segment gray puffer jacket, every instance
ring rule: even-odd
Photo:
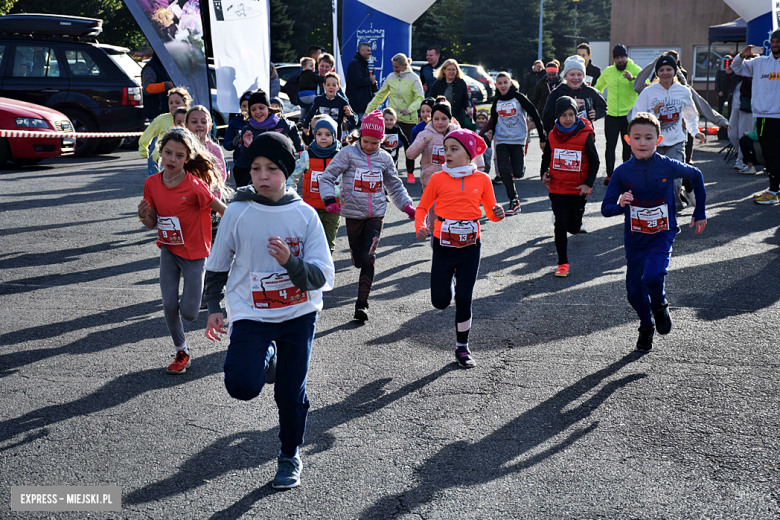
[[[335,181],[341,174],[341,215],[347,218],[366,219],[373,217],[384,217],[386,210],[386,202],[385,189],[396,206],[401,210],[412,201],[397,173],[394,163],[390,154],[381,149],[369,156],[362,150],[359,141],[338,152],[328,165],[320,180],[320,196],[324,200],[335,196]]]

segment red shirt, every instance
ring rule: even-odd
[[[174,189],[164,186],[161,172],[147,178],[144,185],[144,198],[158,214],[158,247],[165,245],[173,253],[185,259],[192,260],[204,258],[209,256],[211,245],[211,219],[209,206],[215,198],[206,183],[189,173],[185,174],[184,178]]]

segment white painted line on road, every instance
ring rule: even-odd
[[[109,290],[110,291],[150,291],[154,290],[159,291],[159,286],[155,285],[155,286],[146,288],[144,287],[125,287],[121,288],[111,287],[81,286],[77,289]],[[24,287],[47,288],[55,288],[66,289],[72,292],[73,288],[71,285],[49,285],[27,284],[1,283],[0,287],[5,286]]]

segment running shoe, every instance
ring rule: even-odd
[[[739,159],[735,162],[734,169],[739,170],[740,170],[746,167],[746,164],[741,160]]]
[[[501,178],[497,175],[493,178],[492,183],[494,185],[501,185],[503,184]]]
[[[753,202],[757,204],[766,205],[775,205],[780,204],[780,193],[776,194],[772,194],[768,191],[766,191],[761,194],[753,197]]]
[[[639,332],[639,336],[636,345],[636,350],[640,352],[647,352],[651,351],[653,347],[652,343],[655,330],[653,326],[644,327],[640,326],[638,330]]]
[[[740,174],[751,175],[755,175],[757,172],[754,166],[746,166],[738,171]]]
[[[505,211],[505,215],[509,216],[514,215],[521,212],[520,204],[518,199],[513,199],[510,203],[508,207]]]
[[[416,182],[414,173],[407,173],[407,183],[410,184],[415,184],[415,182]]]
[[[578,232],[580,234],[584,234],[588,233],[588,231],[584,223],[582,223],[580,228]]]
[[[272,482],[273,489],[290,489],[300,485],[300,476],[302,468],[302,461],[298,453],[292,457],[287,457],[280,454],[278,458],[278,463],[277,472]]]
[[[564,264],[560,264],[554,274],[557,277],[567,277],[569,273],[569,265],[570,264],[566,263]]]
[[[611,179],[611,177],[606,177],[603,182],[604,186],[608,186]]]
[[[665,301],[661,306],[652,308],[652,312],[655,322],[655,327],[657,332],[662,335],[668,334],[672,329],[673,324],[668,309],[669,304]]]
[[[456,348],[455,355],[456,359],[459,365],[464,368],[475,368],[475,361],[471,356],[468,347],[464,346],[459,346]]]
[[[171,374],[182,374],[186,372],[187,368],[189,368],[191,364],[191,360],[189,354],[183,350],[179,350],[176,355],[174,362],[167,367],[167,372]]]
[[[367,302],[363,303],[364,302],[357,302],[355,309],[354,319],[361,322],[366,322],[369,318],[368,310],[368,306]]]
[[[685,207],[695,207],[695,199],[693,195],[693,191],[686,191],[685,187],[681,187],[680,194],[680,199]]]
[[[268,349],[272,349],[272,353],[271,357],[268,361],[264,373],[265,377],[265,381],[267,384],[271,384],[275,383],[277,360],[277,352],[276,343],[272,342]]]

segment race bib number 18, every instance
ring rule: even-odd
[[[666,204],[650,208],[643,208],[634,206],[630,206],[631,230],[637,232],[649,234],[654,234],[663,231],[669,230],[668,206]]]
[[[259,309],[275,309],[282,308],[303,303],[308,300],[308,293],[295,286],[291,281],[288,274],[250,272],[250,287],[254,308]]]
[[[178,217],[166,217],[158,216],[157,221],[158,239],[161,244],[170,245],[184,245],[184,240],[180,222]]]

